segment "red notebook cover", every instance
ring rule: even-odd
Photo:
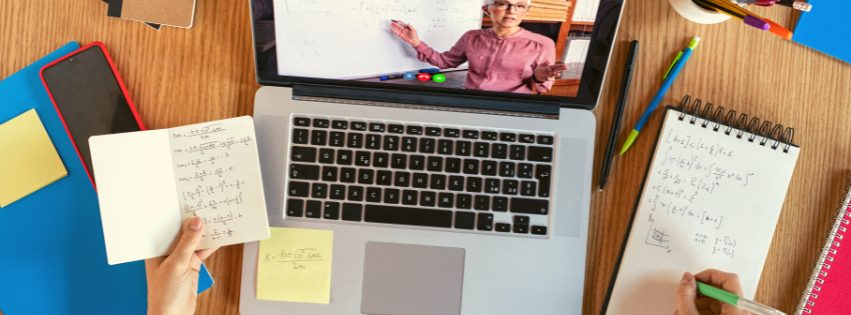
[[[828,315],[833,314],[851,314],[851,295],[848,290],[851,286],[851,239],[844,239],[846,235],[851,235],[848,230],[851,225],[851,186],[838,214],[835,222],[820,256],[806,291],[799,307],[798,314]]]

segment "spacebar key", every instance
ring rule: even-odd
[[[365,208],[364,222],[368,222],[409,225],[421,226],[440,227],[451,228],[453,214],[451,211],[427,209],[377,205],[367,204]]]

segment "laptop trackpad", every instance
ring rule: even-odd
[[[366,243],[362,294],[361,313],[371,315],[426,315],[441,314],[452,315],[461,313],[461,302],[463,282],[465,250],[461,248],[375,242]]]

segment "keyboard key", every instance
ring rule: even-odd
[[[338,200],[344,200],[346,195],[346,186],[342,185],[336,185],[336,184],[330,186],[329,194],[329,198],[331,199]]]
[[[479,132],[475,130],[463,130],[462,134],[463,138],[470,139],[478,139],[479,137]]]
[[[448,173],[460,173],[461,171],[462,165],[462,161],[460,158],[448,157],[445,160],[446,164],[445,167],[445,171]]]
[[[312,186],[312,191],[311,196],[314,198],[322,199],[326,198],[328,190],[328,188],[327,184],[321,183],[313,183]]]
[[[381,201],[381,188],[373,187],[368,187],[366,190],[366,200],[367,202],[380,203]]]
[[[369,126],[369,131],[374,132],[384,132],[386,127],[385,124],[381,123],[370,123]]]
[[[473,156],[478,157],[482,157],[482,158],[490,156],[489,155],[489,149],[490,145],[488,143],[482,142],[477,142],[474,144],[473,151]]]
[[[472,143],[468,141],[457,141],[456,144],[456,150],[455,154],[461,156],[470,156],[471,154],[471,149]]]
[[[310,125],[310,118],[300,117],[295,117],[294,120],[294,125],[298,126],[309,127]]]
[[[371,158],[371,153],[367,151],[357,151],[355,154],[355,158],[354,163],[356,166],[369,167]]]
[[[452,208],[454,205],[454,195],[450,193],[439,193],[437,201],[438,207],[445,208]]]
[[[479,161],[474,159],[465,159],[464,162],[464,171],[463,169],[464,174],[474,175],[478,175],[479,171]]]
[[[492,199],[492,210],[495,211],[503,212],[507,211],[508,207],[508,198],[506,197],[498,196],[494,196]]]
[[[404,127],[403,125],[395,124],[390,124],[388,128],[389,133],[402,134],[404,133]]]
[[[322,169],[322,180],[324,181],[333,182],[337,181],[338,168],[331,166],[324,166]]]
[[[424,173],[413,173],[412,180],[412,187],[417,188],[427,188],[428,186],[428,174]]]
[[[438,139],[437,153],[444,155],[451,155],[453,154],[453,150],[454,144],[452,140],[440,139],[439,141]]]
[[[375,134],[367,134],[365,138],[365,148],[370,149],[377,150],[381,148],[382,140],[382,139],[381,135]]]
[[[296,144],[308,144],[309,142],[309,131],[305,129],[301,129],[297,128],[293,130],[292,142]]]
[[[496,223],[495,226],[495,231],[500,232],[510,232],[511,230],[511,224],[503,223]]]
[[[374,170],[370,169],[359,169],[358,172],[358,183],[361,184],[369,185],[373,184],[374,180]]]
[[[321,130],[313,130],[311,133],[311,144],[314,145],[319,146],[323,146],[326,144],[327,140],[327,131]]]
[[[291,164],[290,169],[290,179],[297,179],[318,180],[320,175],[320,167],[315,165]]]
[[[341,129],[343,130],[348,128],[348,123],[347,121],[339,120],[336,120],[332,121],[332,128],[335,129]]]
[[[458,129],[450,128],[446,128],[445,130],[444,128],[444,133],[445,137],[456,138],[458,138],[460,135],[460,130]]]
[[[455,212],[455,228],[459,229],[463,229],[472,230],[475,224],[475,213],[471,212],[461,211],[457,211],[459,212]]]
[[[490,160],[484,160],[482,161],[481,170],[481,174],[483,175],[492,176],[496,176],[497,172],[498,164],[496,161]]]
[[[400,138],[397,136],[385,136],[384,139],[384,145],[383,147],[385,151],[397,151],[399,148],[399,144]]]
[[[508,147],[506,144],[500,143],[493,143],[492,146],[491,157],[497,159],[503,159],[507,158],[507,153]]]
[[[308,200],[306,206],[305,213],[305,217],[312,218],[320,218],[321,216],[322,205],[320,201],[312,200]]]
[[[293,146],[291,150],[291,160],[295,162],[307,162],[311,163],[316,161],[317,149],[315,148],[307,147]]]
[[[419,152],[422,153],[426,153],[433,154],[435,151],[435,146],[436,142],[435,139],[431,138],[421,138],[420,141],[419,148]]]
[[[330,124],[329,120],[327,119],[314,119],[313,122],[313,127],[318,128],[328,128]]]
[[[345,167],[340,169],[340,181],[342,182],[349,183],[353,183],[355,182],[357,177],[356,174],[356,170],[353,168],[349,168]]]
[[[420,206],[427,207],[434,207],[436,203],[436,193],[431,191],[422,191],[420,194]]]
[[[528,161],[547,162],[553,162],[553,149],[549,147],[530,146],[528,149]]]
[[[547,233],[547,227],[545,226],[532,226],[531,229],[531,234],[540,235],[546,235]]]
[[[497,194],[500,193],[500,181],[499,179],[487,178],[485,181],[484,192],[493,194]]]
[[[368,222],[407,225],[421,226],[440,227],[448,228],[452,227],[453,212],[445,210],[424,209],[395,206],[377,205],[367,204],[365,210],[364,221]]]
[[[307,197],[310,193],[310,184],[302,182],[290,182],[289,191],[290,197]]]
[[[319,150],[319,163],[327,164],[331,164],[334,163],[334,150],[332,149],[326,149],[324,148]]]
[[[411,155],[410,158],[410,163],[409,168],[412,170],[424,170],[425,168],[425,156],[421,155]]]
[[[478,193],[482,192],[483,179],[479,177],[468,177],[466,180],[466,191],[469,192],[473,192]]]
[[[413,125],[407,127],[407,134],[414,135],[422,135],[423,133],[423,127],[421,126],[413,126]]]
[[[404,190],[402,194],[402,204],[407,205],[417,205],[418,199],[418,195],[417,191],[411,190]]]
[[[428,137],[429,136],[439,137],[441,134],[442,133],[440,128],[436,127],[426,127],[425,129],[425,133]]]
[[[287,202],[287,216],[298,217],[302,217],[303,215],[304,201],[300,199],[297,199],[289,198]]]
[[[443,158],[436,156],[429,156],[427,162],[427,168],[429,171],[436,172],[441,172],[443,169]]]
[[[432,173],[431,178],[430,188],[434,190],[444,190],[446,187],[446,176],[441,174],[433,174]]]
[[[417,150],[417,142],[418,144],[417,138],[411,137],[403,137],[402,139],[401,150],[405,152],[416,152]]]
[[[353,152],[349,150],[338,150],[337,153],[337,164],[344,165],[352,165],[352,158]]]
[[[524,196],[532,196],[532,197],[536,196],[537,192],[537,183],[533,181],[524,181],[521,183],[520,190],[520,194]]]
[[[351,129],[353,130],[362,131],[366,131],[367,129],[367,124],[364,122],[351,122]]]
[[[503,177],[514,177],[515,173],[515,163],[511,162],[500,162],[499,167],[499,175]]]
[[[394,175],[394,185],[398,187],[408,187],[410,184],[410,174],[409,172],[405,172],[397,171]]]
[[[549,197],[550,193],[551,167],[550,165],[537,165],[535,172],[535,177],[538,181],[538,197]]]
[[[326,219],[331,220],[335,220],[339,219],[340,211],[340,203],[336,202],[325,202],[324,205],[323,214],[323,218]]]
[[[358,204],[348,203],[344,203],[342,210],[342,220],[351,221],[361,221],[362,213],[362,205]]]
[[[401,193],[399,189],[391,188],[386,188],[384,191],[384,203],[391,204],[398,204],[400,200],[400,193]]]
[[[448,189],[452,191],[463,191],[464,187],[464,177],[460,176],[449,176],[448,183]]]
[[[489,197],[485,195],[476,195],[474,198],[474,209],[477,210],[487,211],[490,210],[490,197]]]
[[[535,135],[529,134],[520,134],[519,137],[519,142],[524,143],[535,143]]]
[[[497,132],[487,131],[482,131],[481,135],[483,140],[489,140],[494,141],[498,140],[498,134]]]
[[[491,231],[493,228],[493,214],[489,213],[478,213],[477,218],[477,230]]]
[[[350,201],[363,201],[364,189],[364,187],[360,186],[349,186],[348,189],[348,198],[346,198]]]
[[[388,186],[392,186],[393,178],[392,172],[391,171],[383,170],[379,170],[376,174],[376,183],[377,185]]]
[[[515,160],[523,160],[525,159],[526,147],[522,145],[511,145],[510,148],[510,156],[509,154],[510,159]]]
[[[515,142],[516,140],[517,135],[514,133],[500,133],[500,141],[507,142]]]
[[[468,194],[457,194],[456,197],[456,207],[460,209],[471,209],[472,207],[472,195]]]
[[[533,165],[528,163],[518,163],[517,177],[524,178],[532,178],[534,169]]]
[[[347,136],[347,147],[352,148],[361,148],[363,145],[363,134],[359,133],[349,133]]]
[[[406,169],[407,159],[408,161],[408,156],[403,154],[392,154],[390,162],[391,162],[391,168],[398,169]]]
[[[330,134],[329,141],[329,145],[333,147],[344,147],[345,145],[345,135],[343,132],[335,131],[331,131]]]
[[[519,225],[521,224],[514,224],[513,228],[513,232],[515,233],[522,234],[528,234],[529,229],[529,225],[527,224]]]
[[[503,186],[502,193],[508,195],[517,195],[519,190],[518,187],[518,181],[514,180],[506,179],[508,180],[503,180]]]
[[[384,168],[388,167],[389,163],[389,155],[388,153],[380,152],[375,152],[373,155],[373,167],[377,167]]]
[[[516,225],[520,224],[521,225],[523,224],[528,225],[530,221],[528,220],[530,220],[529,216],[527,216],[515,215],[513,218],[513,223]]]
[[[538,136],[537,139],[538,144],[547,145],[552,145],[554,142],[554,138],[551,136]]]
[[[535,214],[544,215],[548,214],[548,200],[538,199],[534,199],[514,197],[515,198],[511,198],[510,207],[510,211],[514,213]]]

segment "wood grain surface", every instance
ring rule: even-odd
[[[631,128],[660,84],[662,71],[693,34],[703,37],[702,44],[665,99],[671,104],[687,93],[707,99],[715,103],[796,128],[796,141],[802,149],[756,297],[759,301],[791,313],[797,305],[842,194],[843,187],[851,175],[851,65],[799,45],[747,27],[733,21],[716,25],[700,25],[689,22],[677,15],[665,0],[634,0],[627,3],[610,73],[598,110],[598,139],[595,163],[595,183],[612,118],[628,40],[637,38],[642,43],[623,127]],[[113,56],[146,125],[154,129],[250,114],[257,85],[254,80],[248,0],[199,0],[193,29],[167,28],[157,32],[139,23],[106,17],[106,5],[99,0],[0,0],[0,77],[6,77],[69,41],[104,42]],[[653,145],[649,138],[640,139],[626,157],[615,159],[610,183],[604,192],[594,191],[592,198],[584,304],[584,314],[599,314]],[[207,261],[217,284],[199,298],[198,314],[238,314],[242,246],[232,246],[221,250]],[[795,16],[787,8],[755,8],[758,12],[786,26],[792,25]],[[656,115],[649,121],[648,130],[658,129],[662,115]]]

